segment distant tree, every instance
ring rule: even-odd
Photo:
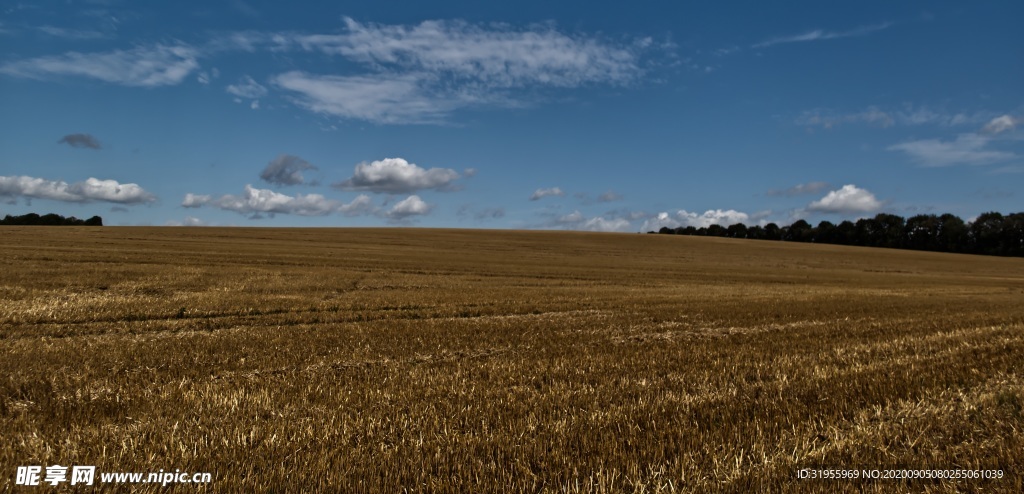
[[[836,226],[836,237],[838,243],[846,245],[856,245],[858,230],[855,224],[849,220],[845,220]]]
[[[802,218],[783,228],[772,222],[762,227],[757,225],[749,227],[740,222],[726,227],[716,224],[698,228],[691,226],[671,228],[663,227],[656,233],[788,241],[898,248],[947,252],[966,252],[991,255],[1024,256],[1024,211],[1004,216],[996,211],[981,214],[974,222],[967,224],[954,214],[919,214],[906,219],[898,215],[881,213],[872,218],[862,218],[854,222],[845,220],[837,225],[823,220],[815,228]],[[8,215],[1,223],[8,224],[23,221],[31,216],[13,217]],[[102,224],[98,217],[88,219],[85,224]],[[45,221],[53,221],[53,215],[46,215]],[[71,217],[68,221],[82,222]],[[41,221],[36,214],[33,221]]]
[[[1019,212],[1008,215],[1004,219],[1004,225],[1003,230],[1004,240],[1007,250],[1006,255],[1019,256],[1024,256],[1024,212]]]
[[[934,215],[922,215],[913,216],[907,219],[904,230],[904,247],[917,250],[929,250],[933,251],[940,250],[939,237],[939,232],[941,223],[938,217]]]
[[[41,216],[35,213],[29,213],[21,216],[15,216],[7,215],[0,221],[0,225],[28,225],[59,226],[102,225],[102,220],[99,216],[95,216],[87,221],[80,220],[73,216],[66,218],[60,215],[52,213]]]
[[[828,221],[821,221],[818,226],[814,229],[812,241],[816,243],[832,244],[839,243],[838,233],[836,225]]]
[[[727,229],[721,225],[715,224],[711,224],[707,229],[707,236],[722,237],[727,236]]]
[[[874,245],[882,247],[897,248],[902,247],[904,235],[905,223],[905,219],[897,215],[885,213],[879,213],[874,219],[877,230],[875,234],[876,238]]]
[[[968,252],[971,247],[969,245],[969,231],[967,226],[963,220],[957,216],[952,214],[947,213],[942,215],[938,218],[939,223],[937,237],[938,250],[948,252]]]
[[[800,219],[788,226],[784,235],[784,240],[799,242],[809,242],[812,238],[813,234],[813,230],[811,226],[807,221]]]
[[[734,238],[747,238],[748,227],[742,223],[735,223],[737,224],[730,225],[727,230],[727,236]]]
[[[970,242],[974,248],[973,250],[978,253],[992,255],[1003,255],[1005,249],[1001,232],[1004,220],[1003,215],[997,212],[987,212],[979,216],[969,227],[969,234]]]

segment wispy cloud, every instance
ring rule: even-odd
[[[267,93],[267,89],[258,83],[251,77],[247,75],[242,77],[237,84],[228,85],[225,91],[239,98],[254,100],[264,97]]]
[[[629,43],[615,43],[592,36],[564,34],[550,25],[532,26],[520,30],[504,24],[477,25],[461,21],[427,21],[414,25],[363,24],[346,17],[346,32],[339,34],[300,34],[292,33],[236,35],[225,43],[255,48],[261,46],[280,51],[298,50],[313,51],[344,58],[362,65],[366,72],[349,75],[312,74],[301,71],[286,72],[274,78],[275,85],[296,93],[295,101],[298,105],[318,113],[385,124],[441,124],[454,110],[476,106],[519,106],[516,91],[543,88],[572,88],[593,84],[626,85],[642,76],[640,54],[651,45],[649,38]]]
[[[751,48],[764,48],[780,44],[805,42],[843,38],[863,36],[892,27],[892,22],[884,22],[860,27],[846,31],[827,31],[818,29],[795,35],[783,36],[770,38],[755,44],[751,45]]]
[[[823,182],[811,182],[804,184],[798,184],[792,187],[785,189],[771,189],[765,194],[769,196],[779,196],[790,197],[809,194],[815,194],[830,187],[830,184]]]
[[[458,94],[434,94],[424,87],[430,78],[427,74],[377,74],[354,76],[315,75],[300,71],[292,71],[276,76],[273,80],[277,86],[295,93],[292,101],[297,105],[313,112],[349,119],[362,120],[380,124],[424,124],[441,123],[450,111],[473,104],[476,99]]]
[[[970,165],[986,165],[1016,158],[1016,153],[986,149],[992,139],[987,136],[975,133],[961,134],[951,141],[945,141],[938,139],[927,139],[904,142],[887,147],[891,151],[899,151],[904,153],[920,164],[927,167],[943,167],[963,164]]]
[[[992,119],[977,132],[959,134],[954,140],[924,139],[904,142],[889,146],[887,150],[903,152],[917,162],[926,167],[943,167],[957,165],[985,165],[1008,161],[1019,157],[1016,153],[991,149],[992,144],[999,141],[1020,139],[1019,133],[1015,132],[1019,119],[1009,115],[1003,115]]]
[[[344,18],[346,33],[334,35],[306,35],[280,36],[276,39],[286,47],[294,45],[306,50],[316,50],[391,70],[446,74],[499,87],[520,87],[530,85],[573,87],[592,82],[622,84],[632,81],[640,74],[638,50],[649,44],[639,40],[631,44],[615,44],[593,37],[565,34],[548,25],[518,29],[502,24],[478,25],[460,21],[427,21],[411,26],[360,23],[350,18]]]
[[[114,180],[102,180],[91,177],[81,182],[69,183],[62,181],[56,181],[26,176],[0,176],[0,197],[19,197],[45,199],[69,202],[83,203],[99,201],[123,204],[129,204],[150,203],[156,201],[156,197],[136,184],[132,183],[122,184]]]
[[[554,187],[552,188],[542,188],[535,190],[529,198],[530,201],[536,201],[545,197],[560,197],[565,195],[564,191],[558,187]]]
[[[63,28],[48,25],[35,28],[39,31],[49,36],[73,40],[92,40],[109,38],[110,36],[106,33],[99,31]]]
[[[461,176],[454,170],[443,168],[435,168],[425,169],[402,158],[386,158],[384,159],[356,165],[353,176],[340,183],[331,184],[335,187],[344,190],[366,191],[376,193],[407,193],[420,190],[432,189],[443,191],[449,191],[457,189],[453,183]]]
[[[796,125],[829,129],[846,124],[866,124],[885,128],[896,125],[909,126],[925,125],[950,126],[976,125],[993,117],[992,112],[976,112],[971,114],[960,112],[955,113],[922,106],[916,106],[908,104],[898,109],[887,109],[872,105],[861,110],[845,112],[824,108],[803,111],[795,120]]]
[[[16,77],[36,79],[44,79],[61,76],[75,76],[86,77],[127,86],[152,87],[178,84],[199,66],[197,60],[197,50],[185,45],[155,45],[125,50],[116,50],[108,52],[96,53],[69,52],[62,55],[41,57],[10,62],[0,65],[0,73]]]

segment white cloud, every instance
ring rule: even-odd
[[[196,50],[185,45],[155,45],[146,47],[139,47],[129,50],[118,50],[100,53],[89,53],[69,52],[62,55],[41,57],[11,62],[0,65],[0,72],[11,76],[38,79],[44,79],[54,76],[82,76],[127,86],[151,87],[178,84],[198,67]]]
[[[552,221],[550,225],[566,229],[588,231],[611,232],[621,232],[631,230],[631,224],[629,220],[619,217],[614,217],[608,218],[601,216],[589,218],[585,217],[580,211],[576,210],[571,213],[562,216]]]
[[[251,99],[259,99],[267,94],[267,89],[258,83],[248,75],[241,78],[238,84],[233,84],[226,87],[227,92],[240,98]]]
[[[731,209],[729,210],[714,209],[716,210],[708,210],[701,214],[684,210],[677,211],[676,216],[680,221],[683,226],[706,227],[717,224],[723,226],[727,226],[738,223],[749,223],[749,214]]]
[[[815,194],[830,187],[830,184],[823,182],[810,182],[805,184],[798,184],[792,187],[785,189],[772,189],[767,192],[766,195],[771,196],[781,196],[790,197],[808,194]]]
[[[69,184],[63,181],[55,181],[25,176],[0,176],[0,196],[34,198],[55,200],[69,202],[83,202],[102,201],[123,204],[133,204],[154,202],[157,198],[134,183],[121,184],[114,180],[102,180],[90,177],[86,181]]]
[[[1014,130],[1017,124],[1018,124],[1022,121],[1009,115],[1003,115],[993,119],[987,124],[986,124],[982,130],[983,133],[995,135],[1005,132]]]
[[[338,206],[337,211],[347,216],[356,216],[373,213],[377,209],[373,206],[371,198],[365,194],[361,194],[349,203]]]
[[[661,212],[652,218],[645,221],[642,227],[642,231],[656,231],[663,227],[671,228],[692,226],[696,228],[707,227],[714,225],[727,226],[738,223],[750,224],[751,216],[746,213],[734,210],[726,210],[717,209],[708,210],[703,213],[690,212],[686,210],[678,210],[673,214],[666,212]]]
[[[323,216],[339,210],[343,205],[338,201],[328,199],[319,194],[298,195],[294,196],[278,193],[268,189],[258,189],[246,184],[243,194],[239,196],[225,195],[218,198],[212,198],[207,196],[187,194],[182,205],[186,207],[198,207],[204,205],[209,205],[225,210],[251,215],[262,213],[279,214],[292,214],[304,216]]]
[[[206,222],[198,218],[191,216],[186,216],[183,221],[172,220],[168,220],[165,224],[165,226],[205,226],[208,224]]]
[[[434,207],[426,202],[416,195],[412,195],[394,205],[390,211],[388,211],[387,216],[393,219],[402,220],[406,219],[412,216],[425,215],[429,213]]]
[[[453,183],[460,175],[452,169],[440,168],[424,169],[401,158],[384,158],[386,159],[356,165],[353,176],[346,180],[332,186],[345,190],[357,190],[378,193],[407,193],[419,190],[429,189],[442,190],[453,190]]]
[[[867,190],[859,188],[852,184],[848,184],[839,189],[831,191],[821,199],[810,203],[807,207],[807,211],[826,213],[869,213],[879,210],[883,204],[872,193]]]
[[[961,164],[972,165],[984,165],[1008,160],[1016,157],[1015,153],[985,149],[991,141],[991,137],[975,133],[960,134],[954,141],[943,141],[939,139],[929,139],[910,141],[889,146],[887,149],[891,151],[900,151],[906,154],[919,163],[928,167],[941,167]]]
[[[306,170],[316,170],[317,167],[309,163],[300,157],[286,154],[282,154],[269,162],[260,175],[261,179],[269,183],[280,185],[296,185],[304,183],[304,179],[302,172]]]
[[[552,188],[540,188],[533,192],[529,199],[531,201],[535,201],[545,197],[553,196],[554,197],[560,197],[566,194],[558,187],[554,187]]]
[[[859,27],[849,31],[836,32],[834,31],[814,30],[798,35],[784,36],[772,38],[752,45],[751,48],[764,48],[779,44],[803,42],[833,39],[851,37],[863,36],[868,34],[886,29],[893,24],[889,22]]]
[[[187,208],[195,208],[200,207],[207,204],[212,200],[212,196],[208,195],[200,195],[189,193],[187,193],[181,205]]]

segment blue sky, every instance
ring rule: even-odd
[[[56,213],[81,217],[100,215],[108,225],[380,226],[568,229],[637,232],[668,226],[856,219],[882,212],[909,215],[952,212],[968,220],[985,211],[1020,212],[1024,169],[1024,6],[1021,2],[642,2],[634,4],[587,2],[333,2],[296,4],[264,1],[142,2],[138,1],[0,2],[0,214]]]

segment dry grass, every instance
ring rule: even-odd
[[[247,229],[8,227],[0,231],[0,471],[10,489],[16,465],[95,465],[107,471],[213,471],[208,491],[483,492],[927,491],[1021,492],[1024,464],[1024,260],[874,249],[652,235],[392,229]],[[798,481],[796,469],[821,466],[859,468],[1002,468],[1003,480],[935,481]]]

